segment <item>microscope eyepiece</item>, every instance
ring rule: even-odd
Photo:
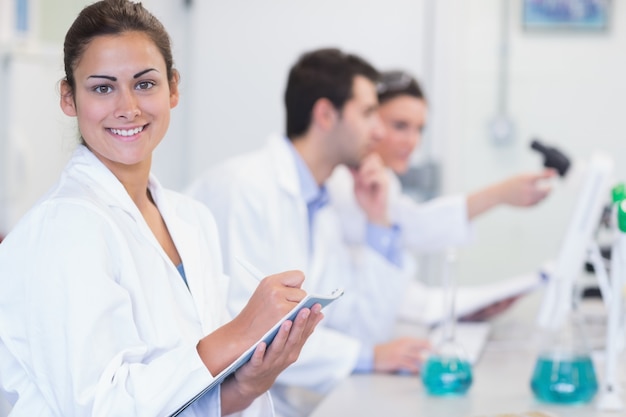
[[[546,146],[535,138],[531,143],[531,149],[535,150],[544,156],[544,167],[555,169],[561,177],[565,176],[571,164],[569,158],[559,150],[557,148]]]

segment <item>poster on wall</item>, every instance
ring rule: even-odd
[[[597,31],[603,31],[608,28],[610,0],[523,0],[523,27],[530,30],[541,29]]]

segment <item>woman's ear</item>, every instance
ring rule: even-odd
[[[73,89],[66,80],[62,80],[60,87],[60,106],[63,112],[68,116],[74,117],[77,116],[76,106],[74,96]]]
[[[170,82],[170,108],[176,107],[179,102],[179,90],[178,86],[180,79],[180,74],[177,70],[173,69],[173,76]]]

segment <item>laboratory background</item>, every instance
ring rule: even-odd
[[[498,208],[475,222],[475,244],[459,249],[456,273],[460,284],[482,283],[536,270],[558,254],[578,193],[576,169],[585,165],[596,150],[613,157],[615,180],[626,180],[626,127],[624,123],[626,88],[626,3],[620,0],[606,1],[608,19],[599,27],[534,27],[525,18],[523,0],[227,0],[146,0],[142,2],[162,21],[172,37],[175,63],[181,74],[181,102],[174,112],[169,134],[156,152],[153,170],[165,186],[180,191],[205,169],[229,157],[261,147],[271,133],[284,133],[284,113],[282,98],[288,70],[302,52],[321,47],[337,47],[363,56],[381,70],[404,69],[414,74],[423,84],[429,105],[429,120],[423,142],[412,158],[413,168],[404,182],[417,199],[467,192],[522,171],[542,169],[543,157],[529,148],[531,140],[538,139],[565,152],[572,160],[572,176],[552,180],[553,192],[544,202],[530,209]],[[0,235],[6,235],[30,206],[52,185],[79,140],[75,121],[63,115],[59,107],[59,81],[62,76],[62,43],[65,32],[87,0],[0,0]],[[421,279],[437,281],[439,257],[433,254],[420,261]]]

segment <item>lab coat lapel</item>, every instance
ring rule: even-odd
[[[323,220],[329,207],[324,207],[316,213],[316,218],[314,222],[314,227],[312,231],[313,237],[312,241],[313,245],[310,263],[310,273],[312,277],[316,277],[315,281],[320,282],[323,275],[323,269],[328,260],[327,251],[334,249],[328,246],[328,240],[324,236],[324,229],[327,223]]]
[[[320,268],[312,259],[308,245],[310,232],[308,221],[308,210],[301,191],[297,168],[292,151],[286,138],[280,137],[273,137],[270,141],[270,151],[272,164],[278,185],[283,194],[290,203],[289,210],[296,210],[298,222],[290,226],[296,228],[295,232],[298,236],[302,236],[300,243],[302,246],[300,250],[294,252],[303,256],[302,263],[298,262],[296,264],[302,264],[305,274],[312,274],[314,269]]]
[[[150,181],[150,187],[154,199],[157,204],[180,256],[184,268],[190,295],[192,297],[196,312],[201,319],[202,326],[205,332],[211,328],[212,324],[207,322],[207,318],[215,318],[220,317],[220,313],[215,309],[217,305],[207,298],[210,293],[206,287],[206,282],[203,278],[208,272],[203,270],[202,265],[220,265],[221,259],[205,259],[211,254],[201,253],[199,248],[207,246],[202,241],[198,231],[189,224],[180,213],[176,204],[178,200],[167,199],[163,196],[164,191],[152,175]],[[181,277],[177,276],[181,285],[185,285]]]
[[[176,209],[171,207],[159,182],[154,176],[150,175],[149,182],[149,188],[154,200],[160,211],[182,259],[197,313],[201,318],[212,317],[219,317],[219,315],[207,315],[204,311],[212,305],[204,299],[207,292],[202,288],[203,282],[197,278],[202,275],[199,264],[194,262],[200,255],[198,248],[201,247],[198,234],[176,213]],[[80,146],[76,151],[80,155],[76,160],[74,168],[90,178],[93,190],[102,196],[110,207],[117,207],[128,213],[138,225],[141,232],[157,251],[171,266],[171,273],[172,279],[180,280],[180,285],[184,287],[184,282],[178,271],[169,259],[145,221],[139,210],[117,178],[84,146]],[[188,289],[180,287],[182,292],[189,293]],[[203,327],[208,325],[202,320]]]
[[[87,183],[92,191],[98,194],[101,199],[110,207],[118,207],[129,213],[134,218],[141,217],[140,212],[130,197],[122,184],[108,168],[87,148],[81,144],[75,151],[75,155],[71,160],[71,164],[68,169],[77,171],[85,178]]]
[[[135,204],[122,184],[108,168],[90,151],[84,146],[80,146],[76,152],[80,153],[80,157],[76,158],[74,169],[80,172],[91,180],[90,185],[92,191],[98,193],[108,206],[118,208],[126,212],[133,218],[142,234],[146,237],[146,240],[155,247],[162,257],[167,258],[167,255],[160,245],[138,208]],[[153,195],[162,195],[160,186],[154,177],[150,176],[148,185],[150,190]],[[159,202],[156,203],[161,211]]]
[[[116,207],[128,213],[134,220],[137,224],[141,233],[145,235],[150,243],[159,249],[162,256],[167,256],[163,250],[137,207],[122,184],[108,168],[89,150],[82,145],[76,150],[77,156],[74,160],[72,168],[87,178],[91,190],[99,195],[99,199],[103,200],[110,207]]]
[[[270,157],[277,181],[279,186],[287,195],[296,200],[302,200],[298,174],[292,152],[289,148],[290,145],[285,138],[278,136],[270,137],[269,145]]]

